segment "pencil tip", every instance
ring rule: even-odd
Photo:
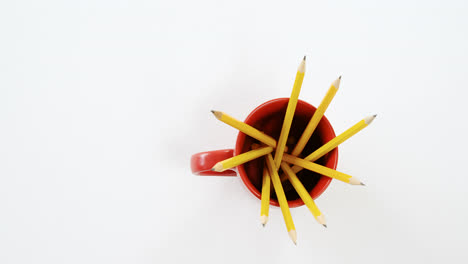
[[[305,62],[306,58],[306,55],[304,55],[303,59]]]
[[[327,228],[327,225],[325,224],[322,225],[326,228]]]
[[[374,115],[368,116],[364,118],[365,123],[368,125],[370,125],[374,119],[375,119],[377,115],[376,114]]]
[[[293,229],[288,232],[291,239],[294,244],[297,245],[296,242],[297,244],[297,234],[295,230]]]
[[[223,116],[223,113],[219,111],[213,110],[211,110],[211,111],[216,118],[219,119]]]
[[[215,171],[215,169],[213,168],[211,168],[211,171]]]
[[[262,226],[265,227],[265,224],[263,222]]]
[[[341,77],[342,77],[340,74],[339,78],[341,81]]]
[[[365,186],[366,186],[364,183],[360,182],[360,185]]]

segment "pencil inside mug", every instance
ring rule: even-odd
[[[327,227],[324,216],[322,214],[316,205],[309,193],[300,181],[294,172],[293,172],[288,164],[282,161],[281,166],[281,167],[287,176],[289,180],[292,184],[294,188],[304,203],[309,209],[310,211],[317,221],[325,227]]]
[[[235,128],[249,136],[250,136],[269,146],[274,147],[276,147],[277,143],[275,139],[270,136],[247,124],[230,116],[223,112],[219,111],[211,110],[211,111],[217,119]]]
[[[293,220],[290,211],[288,203],[283,189],[281,183],[277,170],[275,167],[274,161],[271,154],[267,154],[266,158],[266,162],[277,198],[280,206],[288,233],[294,244],[297,244],[297,235]]]
[[[348,183],[352,185],[364,185],[360,180],[355,177],[329,168],[300,158],[288,154],[284,154],[283,159],[285,162],[297,165],[301,167],[323,175],[332,178]]]
[[[299,66],[297,72],[295,81],[289,101],[287,107],[279,139],[278,138],[277,147],[275,153],[274,160],[276,169],[279,169],[287,139],[288,139],[289,133],[294,115],[298,100],[298,99],[305,73],[305,64],[306,58],[305,55]]]
[[[299,156],[308,142],[324,114],[339,88],[341,79],[341,76],[333,82],[330,87],[325,96],[313,115],[292,152],[291,151],[291,155]]]
[[[328,153],[360,131],[369,125],[370,125],[377,115],[372,115],[364,118],[348,129],[319,148],[303,159],[307,161],[314,162]],[[297,173],[303,169],[303,168],[295,164],[292,168],[293,172],[297,174]],[[284,181],[288,179],[284,172],[281,176],[281,181]]]
[[[225,160],[221,161],[217,163],[213,166],[212,171],[221,172],[232,168],[240,165],[257,158],[265,155],[272,152],[273,148],[269,146],[265,146],[254,150],[249,151]]]
[[[269,174],[267,166],[265,165],[263,169],[262,187],[261,192],[261,208],[260,217],[261,223],[264,227],[266,224],[268,220],[269,212],[270,192],[270,187],[271,181],[270,174]]]

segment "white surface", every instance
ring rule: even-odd
[[[468,228],[467,124],[468,26],[468,3],[464,1],[263,1],[203,1],[1,1],[0,10],[0,263],[306,263],[466,263]],[[300,98],[317,106],[333,79],[343,74],[341,88],[326,114],[338,133],[369,114],[379,114],[373,124],[340,147],[338,169],[361,178],[368,186],[351,186],[335,181],[316,202],[327,218],[328,230],[319,225],[305,207],[291,210],[298,233],[298,246],[291,244],[278,208],[271,208],[268,225],[263,229],[259,220],[260,202],[243,187],[239,178],[196,177],[190,174],[189,159],[194,152],[233,147],[237,132],[213,118],[209,110],[218,108],[242,120],[256,106],[269,99],[289,96],[297,67],[303,55],[307,55],[307,71]]]

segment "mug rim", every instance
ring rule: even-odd
[[[249,121],[258,115],[263,109],[272,105],[289,101],[289,98],[278,98],[267,101],[258,106],[252,111],[250,113],[244,121],[245,123],[249,124]],[[255,187],[247,176],[243,164],[237,167],[240,178],[251,193],[259,199],[261,199],[261,192]],[[309,193],[315,192],[315,197],[312,197],[314,200],[320,196],[327,188],[332,180],[332,178],[321,175],[320,179],[314,187]],[[237,137],[234,152],[234,156],[239,155],[244,143],[246,135],[240,131]],[[331,160],[331,164],[327,164],[327,168],[336,169],[338,160],[338,147],[328,153],[332,155],[327,160]],[[332,138],[336,137],[334,130],[329,121],[324,115],[320,122],[324,122],[326,129]],[[296,199],[288,202],[289,207],[296,207],[304,205],[304,203],[301,198]],[[316,110],[316,107],[302,100],[298,100],[298,104],[302,104],[306,107],[311,109]],[[270,205],[279,206],[279,204],[277,200],[270,199]]]

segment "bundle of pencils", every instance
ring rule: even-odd
[[[299,157],[307,144],[340,86],[341,76],[333,81],[325,96],[313,115],[294,148],[288,154],[286,145],[305,73],[306,56],[305,55],[298,68],[295,80],[284,118],[280,135],[277,140],[253,127],[220,111],[212,111],[216,118],[251,137],[257,139],[261,144],[252,144],[252,150],[214,164],[212,170],[219,172],[230,169],[257,158],[264,157],[266,166],[264,166],[261,193],[260,221],[263,226],[267,223],[269,211],[271,182],[280,206],[289,235],[293,242],[297,244],[297,235],[282,183],[288,180],[317,221],[327,228],[325,218],[296,174],[304,169],[353,185],[365,185],[355,177],[315,163],[319,159],[348,139],[369,125],[377,115],[367,116],[345,131],[314,151],[304,158]],[[281,167],[282,173],[278,173]]]

